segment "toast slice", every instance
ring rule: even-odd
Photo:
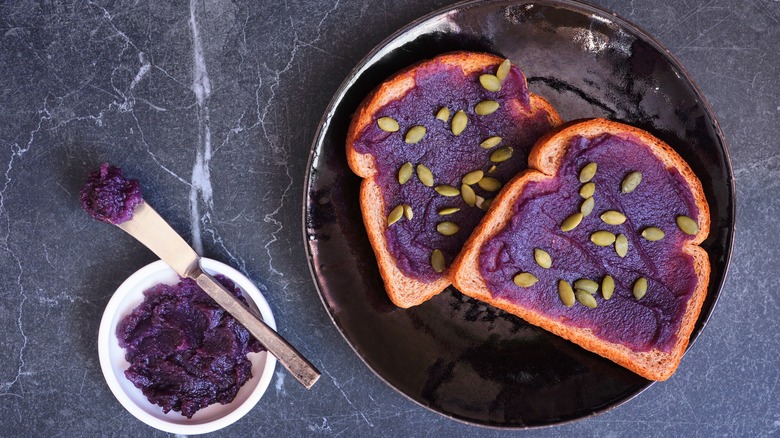
[[[450,286],[448,265],[452,262],[468,236],[484,214],[485,200],[494,196],[494,191],[482,189],[479,184],[471,183],[473,199],[463,198],[463,175],[476,169],[503,184],[527,166],[527,156],[536,140],[562,121],[547,101],[528,92],[525,77],[516,67],[505,64],[506,77],[497,72],[504,59],[491,54],[468,52],[452,52],[414,65],[392,76],[366,97],[353,116],[346,140],[347,157],[350,168],[361,177],[360,202],[364,223],[389,297],[396,306],[406,308],[420,304]],[[479,79],[483,75],[501,77],[499,90],[490,91]],[[493,112],[478,114],[477,104],[490,99],[500,107]],[[511,157],[505,161],[491,163],[494,151],[510,148]],[[407,137],[415,126],[425,127],[423,139],[410,143]],[[381,118],[389,118],[397,123],[396,131],[387,132],[378,125]],[[390,225],[389,217],[393,210],[405,204],[406,210],[400,220]],[[433,184],[426,184],[419,178],[420,164],[432,172]],[[468,121],[462,132],[457,133],[455,118],[460,110]],[[414,170],[408,180],[401,184],[399,174],[403,165]],[[442,221],[457,225],[444,233],[455,233],[444,235],[436,231]],[[457,189],[458,194],[446,196],[438,193],[439,185]],[[501,137],[501,141],[490,147],[479,147],[485,139]],[[439,251],[440,259],[432,265],[434,251]],[[459,209],[445,217],[441,212]]]
[[[502,190],[452,266],[454,285],[464,294],[498,307],[621,365],[650,380],[666,380],[677,369],[706,296],[711,266],[706,251],[699,246],[709,234],[711,214],[700,182],[686,162],[671,147],[645,131],[614,121],[596,119],[569,124],[539,140],[529,157],[529,169],[517,176]],[[592,211],[573,227],[581,207],[591,196]],[[632,190],[628,175],[641,170],[642,180]],[[617,236],[626,236],[626,246],[620,249],[612,241]],[[596,172],[589,181],[585,166],[596,162]],[[582,278],[595,281],[598,292],[587,293],[594,283],[574,283]],[[655,227],[665,232],[662,238],[648,230]],[[605,232],[606,240],[594,237],[596,232]],[[685,222],[681,215],[694,220]]]

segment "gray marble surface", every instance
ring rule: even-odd
[[[503,434],[553,436],[770,436],[780,434],[780,280],[780,224],[780,144],[780,1],[592,1],[638,24],[661,41],[685,66],[711,103],[729,142],[737,181],[738,219],[733,261],[721,298],[707,327],[672,379],[651,388],[618,409],[574,424],[522,433],[479,428],[455,422],[418,406],[380,381],[357,357],[332,324],[310,279],[301,238],[302,189],[308,152],[318,122],[330,98],[354,65],[376,44],[412,19],[451,3],[446,1],[303,0],[276,2],[227,1],[43,2],[12,0],[0,4],[0,330],[0,436],[164,436],[135,419],[114,398],[101,375],[96,346],[98,323],[112,292],[130,274],[156,257],[115,228],[89,219],[78,206],[78,191],[87,173],[106,160],[120,166],[148,187],[146,198],[205,255],[230,263],[255,280],[270,302],[281,332],[321,368],[324,377],[308,392],[278,367],[269,390],[254,410],[219,435],[298,436],[498,436]]]

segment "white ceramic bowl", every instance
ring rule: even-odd
[[[175,272],[162,261],[157,261],[138,270],[120,285],[106,307],[99,330],[98,345],[101,368],[108,385],[119,402],[134,416],[151,427],[170,433],[190,435],[212,432],[232,424],[252,409],[263,395],[270,383],[277,359],[266,352],[250,353],[249,358],[252,363],[252,378],[241,387],[235,399],[227,405],[216,403],[200,410],[190,419],[174,411],[164,414],[160,406],[153,404],[125,377],[124,372],[130,365],[125,359],[125,350],[119,346],[116,331],[119,322],[144,300],[143,292],[160,283],[175,284],[180,280]],[[222,274],[234,282],[244,293],[250,307],[259,313],[266,324],[276,330],[275,320],[268,303],[254,284],[238,271],[220,262],[203,258],[200,266],[210,274]]]

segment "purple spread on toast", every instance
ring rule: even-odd
[[[90,173],[87,180],[80,193],[81,206],[90,216],[97,220],[113,224],[119,224],[132,219],[134,208],[143,202],[140,186],[137,180],[129,180],[125,178],[120,168],[104,163],[99,170]]]
[[[120,344],[126,351],[125,356],[130,365],[124,375],[140,389],[150,402],[161,406],[164,412],[177,411],[190,418],[199,410],[215,403],[228,404],[234,399],[240,387],[252,377],[251,363],[246,354],[264,350],[263,346],[242,326],[212,299],[191,279],[182,279],[177,285],[159,284],[144,292],[145,300],[119,323],[116,334]],[[233,282],[221,275],[216,275],[216,279],[243,302],[247,302]]]
[[[580,136],[572,139],[557,176],[538,182],[530,182],[514,207],[511,219],[507,226],[486,242],[479,257],[480,271],[493,295],[513,302],[573,326],[591,329],[596,336],[610,342],[622,344],[635,351],[647,351],[656,348],[667,353],[676,341],[676,334],[697,281],[692,257],[681,251],[682,243],[693,238],[680,231],[674,219],[680,214],[697,220],[699,214],[689,187],[676,169],[668,169],[639,141],[605,134],[590,140]],[[564,306],[558,296],[557,285],[559,279],[570,282],[583,278],[601,282],[605,275],[611,275],[615,282],[614,296],[605,301],[599,292],[595,294],[598,306],[593,310],[577,303],[570,307]],[[581,202],[579,172],[589,162],[596,162],[599,168],[592,180],[595,184],[595,209],[574,229],[565,233],[559,229],[563,220],[579,210]],[[618,256],[613,246],[597,246],[589,240],[592,233],[601,229],[628,237],[628,251],[624,259]],[[642,172],[642,181],[632,193],[621,194],[621,181],[632,171]],[[621,211],[628,218],[622,225],[608,225],[599,218],[607,210]],[[513,283],[513,277],[520,272],[530,272],[540,280],[534,285],[523,289]],[[534,262],[534,248],[546,250],[553,260],[551,268],[543,269]],[[665,231],[665,237],[657,242],[642,239],[641,231],[650,225]],[[638,301],[632,294],[632,286],[639,277],[646,277],[648,284],[646,295]]]
[[[496,74],[496,66],[467,76],[460,68],[439,63],[432,63],[417,69],[414,87],[402,97],[385,105],[375,116],[375,120],[362,131],[354,144],[356,151],[374,155],[377,171],[376,180],[381,188],[385,201],[385,216],[401,203],[411,205],[414,220],[402,219],[387,228],[385,235],[390,252],[404,274],[422,281],[433,281],[441,277],[431,266],[431,254],[434,249],[441,250],[448,267],[485,213],[477,206],[469,207],[460,196],[447,197],[422,184],[415,173],[404,185],[399,184],[398,173],[403,163],[422,164],[433,172],[434,186],[446,184],[460,189],[462,177],[468,172],[480,170],[504,183],[527,166],[527,155],[537,139],[551,128],[547,113],[541,109],[532,117],[525,114],[530,109],[530,98],[524,76],[513,66],[498,92],[487,91],[480,83],[479,76],[484,73]],[[491,152],[506,146],[514,148],[510,159],[497,165],[492,173],[488,172],[494,163],[490,161]],[[451,131],[452,118],[459,109],[468,115],[468,123],[464,131],[456,136]],[[406,144],[404,137],[407,131],[415,125],[424,126],[427,131],[423,139],[415,144]],[[474,106],[485,99],[499,102],[499,109],[490,115],[476,115]],[[392,117],[401,126],[397,132],[385,132],[377,126],[376,120],[382,117]],[[449,221],[459,225],[459,231],[450,237],[437,233],[437,223]],[[479,145],[491,136],[500,136],[504,141],[489,149],[484,149]],[[483,190],[475,184],[472,189],[482,198],[492,199],[496,193]],[[447,107],[451,114],[446,122],[435,118],[441,107]],[[447,207],[459,208],[459,212],[444,216],[437,213]]]

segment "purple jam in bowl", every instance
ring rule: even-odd
[[[668,169],[639,141],[606,134],[589,140],[583,137],[573,138],[557,176],[528,184],[518,201],[508,224],[485,243],[479,258],[480,271],[493,295],[532,309],[553,319],[566,320],[569,325],[591,329],[596,336],[610,342],[622,344],[635,351],[661,350],[667,353],[674,344],[688,302],[697,284],[692,257],[682,252],[683,243],[694,238],[679,230],[675,217],[682,215],[698,220],[699,213],[692,193],[676,169]],[[576,302],[572,307],[565,307],[558,296],[557,284],[560,279],[572,283],[582,277],[599,282],[607,275],[614,277],[615,290],[611,300],[604,300],[600,292],[595,294],[597,308],[591,309]],[[583,200],[578,193],[581,186],[578,176],[581,169],[590,162],[597,162],[597,171],[592,180],[595,184],[595,209],[574,229],[564,233],[559,227],[565,218],[578,211]],[[629,250],[624,258],[618,256],[613,246],[600,247],[590,241],[591,233],[600,230],[626,234]],[[623,194],[620,190],[622,179],[633,170],[642,172],[642,181],[632,193]],[[609,225],[599,218],[607,209],[622,212],[628,218],[622,225]],[[529,272],[540,280],[534,285],[524,289],[514,284],[513,277],[520,272]],[[543,269],[534,262],[534,248],[546,250],[553,260],[551,268]],[[641,238],[641,231],[650,226],[657,227],[665,232],[665,237],[657,242]],[[640,277],[646,277],[648,284],[646,295],[638,301],[632,294],[633,283]]]
[[[241,387],[252,377],[251,362],[247,357],[247,353],[265,351],[264,347],[242,326],[212,299],[191,279],[182,279],[177,285],[159,284],[144,292],[144,301],[119,323],[116,333],[120,346],[126,350],[125,357],[131,366],[124,372],[127,379],[140,389],[150,402],[161,406],[164,412],[179,411],[189,419],[200,409],[214,403],[228,404],[233,400]],[[215,275],[216,279],[243,302],[247,302],[233,282],[221,275]]]
[[[90,173],[87,180],[80,193],[81,207],[94,219],[116,225],[132,219],[134,208],[143,202],[140,186],[137,180],[129,180],[125,178],[120,168],[104,163],[99,170]]]

